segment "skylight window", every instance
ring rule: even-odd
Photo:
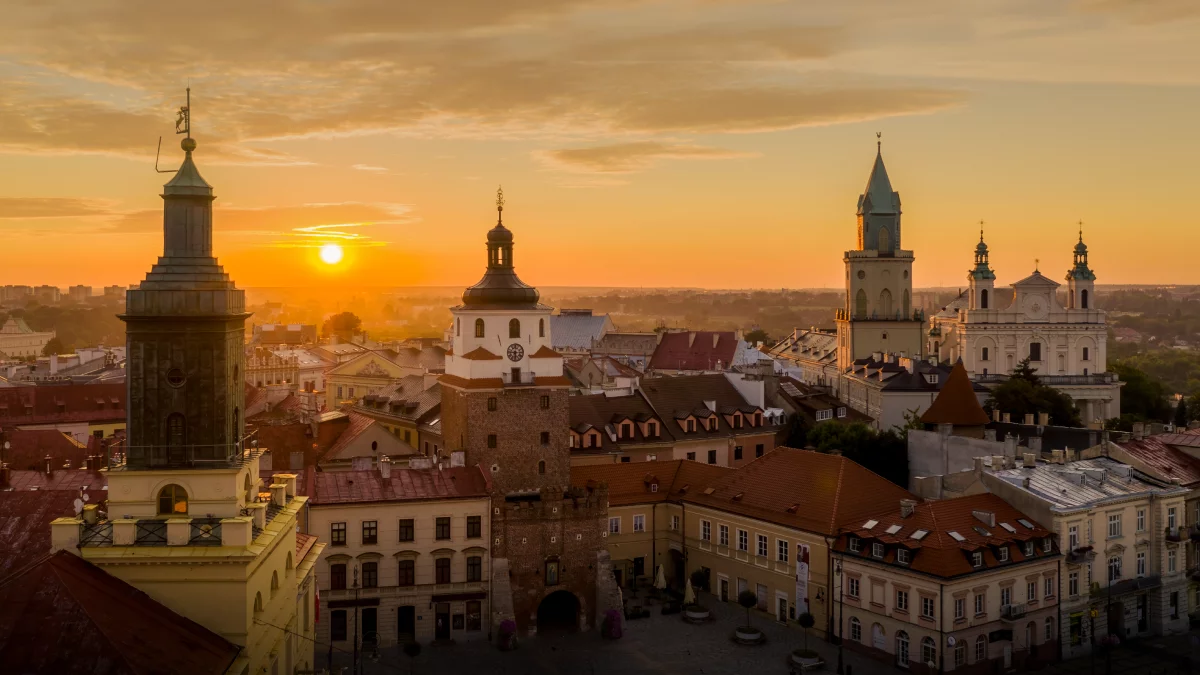
[[[919,529],[913,533],[912,532],[911,538],[916,540],[920,540],[928,534],[928,531],[924,529]]]
[[[1005,522],[1001,522],[1000,526],[1010,533],[1016,533],[1015,527]]]
[[[954,539],[959,542],[963,542],[967,539],[956,531],[949,531],[948,534]]]
[[[902,529],[901,525],[896,524],[889,527],[885,530],[887,534],[895,534]]]
[[[1029,521],[1025,519],[1018,519],[1017,522],[1027,529],[1034,529],[1033,524]]]
[[[872,519],[867,521],[863,526],[863,529],[867,529],[870,530],[878,524],[877,520]]]
[[[973,526],[973,530],[985,537],[990,537],[991,533],[987,530],[979,526]]]

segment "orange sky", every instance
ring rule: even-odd
[[[483,271],[483,235],[494,222],[494,190],[503,183],[518,269],[525,281],[544,286],[822,287],[841,284],[843,251],[855,243],[854,207],[872,162],[876,130],[884,133],[884,157],[905,210],[904,247],[916,250],[915,285],[962,285],[983,218],[999,284],[1011,283],[1039,267],[1056,279],[1065,273],[1081,218],[1099,283],[1200,283],[1195,187],[1200,181],[1195,115],[1200,103],[1200,5],[1191,0],[853,0],[835,3],[723,0],[455,0],[431,4],[338,0],[285,3],[211,2],[182,18],[177,5],[150,0],[29,0],[8,4],[0,32],[0,217],[5,253],[0,284],[129,284],[141,279],[160,250],[161,185],[170,177],[153,172],[155,143],[162,134],[164,166],[181,160],[172,122],[191,78],[197,164],[216,192],[216,248],[227,269],[242,286],[469,285]],[[346,259],[335,268],[317,262],[317,247],[334,239],[346,245]]]

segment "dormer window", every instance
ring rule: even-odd
[[[632,437],[632,426],[629,422],[625,422],[620,425],[620,437],[623,439],[628,439]]]
[[[833,415],[833,412],[830,408],[825,410],[818,410],[816,413],[816,421],[824,421],[832,419]]]
[[[876,558],[882,559],[884,557],[885,549],[884,545],[878,542],[872,543],[872,555]]]
[[[1007,546],[1002,546],[997,548],[997,560],[1000,562],[1007,562],[1009,559],[1009,552]]]
[[[1052,538],[1048,536],[1043,538],[1042,547],[1044,552],[1049,554],[1052,550]]]
[[[861,540],[856,537],[848,537],[848,548],[851,552],[858,553],[861,551]]]
[[[715,431],[717,428],[717,420],[716,416],[711,416],[708,420],[708,431]]]
[[[837,417],[842,418],[846,417],[847,411],[846,407],[842,406],[837,409]]]
[[[1024,546],[1025,556],[1028,557],[1033,557],[1035,553],[1034,550],[1034,543],[1031,541],[1027,541]]]
[[[982,552],[972,552],[972,565],[977,568],[982,567],[983,565],[983,556]]]
[[[647,435],[651,437],[658,437],[658,426],[656,422],[651,422],[647,424]]]
[[[911,556],[910,552],[907,549],[899,548],[896,553],[896,560],[899,564],[903,564],[905,565],[909,564]]]
[[[938,384],[939,380],[939,375],[936,373],[931,373],[926,375],[926,379],[929,384],[934,384],[934,385]]]
[[[762,412],[756,412],[754,417],[753,426],[758,427],[762,426]]]
[[[691,433],[696,431],[696,421],[693,419],[687,419],[686,422],[686,431]]]

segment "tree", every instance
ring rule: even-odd
[[[1016,365],[1011,375],[1013,378],[1025,380],[1034,385],[1040,384],[1040,380],[1036,375],[1037,369],[1031,366],[1031,357],[1027,357]]]
[[[1174,419],[1174,426],[1185,429],[1189,421],[1188,407],[1186,399],[1181,397],[1178,401],[1176,408]]]
[[[1029,359],[1024,359],[1013,371],[1010,378],[993,389],[985,407],[989,410],[998,410],[1003,413],[1009,413],[1014,421],[1020,421],[1028,414],[1049,413],[1051,425],[1077,427],[1082,426],[1079,412],[1070,396],[1041,382],[1036,373],[1036,369],[1030,366]]]
[[[908,480],[908,462],[906,433],[902,435],[894,430],[879,432],[860,422],[845,423],[836,419],[816,424],[807,434],[808,444],[817,450],[828,454],[839,452],[846,458],[859,464],[899,486],[907,488]]]
[[[755,328],[744,335],[744,340],[752,345],[762,342],[766,345],[772,344],[771,339],[767,332],[761,328]]]
[[[57,337],[53,337],[47,342],[43,348],[42,353],[43,356],[48,356],[68,353],[68,351],[62,340]]]
[[[815,618],[810,612],[803,612],[797,619],[797,623],[801,626],[804,632],[804,649],[808,651],[807,642],[807,632],[815,623]]]
[[[351,337],[360,332],[362,322],[360,318],[351,312],[347,311],[330,316],[324,323],[322,331],[327,337],[332,336],[337,336],[340,341],[349,341]]]
[[[1150,421],[1165,422],[1172,418],[1169,401],[1170,395],[1165,385],[1160,381],[1149,376],[1142,370],[1124,362],[1113,363],[1112,369],[1124,383],[1120,393],[1122,413],[1131,415],[1139,421]]]
[[[738,603],[746,609],[746,615],[747,619],[746,624],[747,627],[751,626],[750,617],[750,609],[756,606],[758,602],[758,598],[755,592],[748,589],[739,593],[738,598]]]

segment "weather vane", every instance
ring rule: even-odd
[[[882,132],[878,130],[876,134],[877,138],[877,149],[881,149],[881,140]]]
[[[190,83],[186,90],[186,104],[178,109],[176,121],[176,134],[187,134],[181,143],[181,147],[184,151],[189,153],[196,148],[196,142],[190,137]],[[158,143],[158,150],[156,154],[155,170],[160,173],[175,173],[179,169],[169,170],[158,169],[159,160],[161,153],[161,145],[162,137],[160,136]]]
[[[1040,268],[1040,259],[1036,258],[1035,259],[1035,272],[1038,272]]]
[[[498,213],[498,223],[502,222],[502,213],[504,206],[505,202],[503,193],[502,186],[498,186],[497,194],[496,199],[496,205]]]

